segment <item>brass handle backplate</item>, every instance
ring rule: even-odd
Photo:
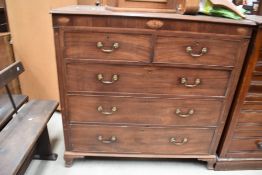
[[[105,144],[109,144],[113,143],[117,141],[117,137],[116,136],[112,136],[108,139],[106,139],[102,136],[98,136],[97,139],[99,141]]]
[[[262,141],[258,142],[257,143],[257,148],[262,150]]]
[[[190,109],[187,113],[181,113],[183,112],[179,109],[176,109],[176,115],[180,117],[185,118],[192,116],[195,112],[195,110],[194,109]]]
[[[187,143],[188,143],[188,138],[184,138],[179,141],[178,142],[177,138],[173,137],[170,139],[170,143],[171,143],[177,146],[181,146]]]
[[[185,77],[181,78],[181,82],[179,82],[185,86],[185,87],[192,88],[199,86],[201,83],[201,79],[197,78],[195,79],[195,83],[193,84],[188,84],[188,82],[187,78],[183,78]]]
[[[103,42],[97,42],[97,48],[99,48],[102,52],[109,53],[113,52],[114,50],[119,48],[120,47],[119,43],[113,43],[112,48],[110,49],[105,49],[104,46]]]
[[[202,48],[200,53],[193,53],[193,48],[190,46],[189,45],[186,49],[187,54],[188,53],[193,57],[200,57],[207,53],[208,51],[208,49],[206,47]]]
[[[117,111],[117,107],[112,107],[110,112],[108,112],[104,111],[103,107],[101,106],[100,105],[97,109],[97,111],[104,115],[111,115],[115,112]]]
[[[119,80],[119,75],[116,74],[112,75],[112,80],[110,81],[104,80],[104,78],[103,74],[97,74],[97,79],[104,84],[113,84],[115,82]]]

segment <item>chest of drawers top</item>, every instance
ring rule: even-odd
[[[94,6],[75,5],[56,9],[53,9],[51,12],[53,16],[53,24],[54,28],[58,27],[67,26],[82,27],[86,26],[91,27],[105,27],[139,29],[148,29],[148,33],[152,29],[170,30],[180,32],[190,31],[190,32],[218,34],[228,34],[246,36],[250,36],[251,32],[247,27],[254,26],[257,24],[250,20],[233,20],[224,18],[220,18],[212,17],[201,15],[192,16],[188,15],[183,15],[168,13],[153,13],[131,12],[114,12],[107,10],[101,6],[98,7]]]

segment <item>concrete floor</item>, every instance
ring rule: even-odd
[[[53,147],[54,152],[59,154],[58,161],[45,161],[33,160],[28,169],[27,170],[26,175],[88,175],[131,175],[212,175],[262,175],[262,171],[236,171],[218,172],[206,169],[205,163],[194,160],[156,160],[126,159],[122,160],[116,159],[105,159],[91,158],[83,160],[77,160],[71,168],[64,168],[64,163],[63,156],[64,148],[61,115],[59,113],[55,113],[55,114],[52,118],[48,124],[48,127]]]

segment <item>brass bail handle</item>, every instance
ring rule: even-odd
[[[114,50],[119,48],[120,47],[119,43],[113,43],[112,48],[110,49],[105,49],[104,46],[103,42],[97,42],[97,48],[99,48],[102,52],[107,53],[112,53]]]
[[[201,57],[202,56],[208,52],[208,48],[205,47],[201,49],[200,53],[193,53],[193,48],[190,46],[189,45],[186,49],[187,54],[188,53],[193,57]]]
[[[118,110],[117,107],[113,106],[115,107],[112,107],[110,112],[104,111],[103,107],[101,106],[100,105],[97,109],[97,111],[104,115],[112,115],[113,114]]]
[[[183,112],[179,109],[176,109],[176,115],[183,118],[186,118],[191,116],[194,115],[195,111],[194,109],[190,109],[187,113],[181,113]]]
[[[183,77],[182,77],[180,83],[184,85],[185,87],[192,88],[199,86],[201,83],[201,79],[197,78],[195,80],[195,84],[189,84],[187,78]]]
[[[112,84],[119,80],[119,75],[116,74],[112,75],[112,77],[111,81],[104,80],[104,75],[100,73],[98,74],[97,75],[97,79],[104,84]]]
[[[170,143],[171,143],[177,146],[181,146],[186,144],[187,142],[188,144],[188,138],[184,138],[180,140],[182,141],[178,141],[178,139],[174,137],[170,138]]]
[[[108,139],[106,139],[102,136],[101,135],[97,137],[97,140],[105,144],[109,144],[113,143],[117,141],[117,137],[116,136],[112,136]]]

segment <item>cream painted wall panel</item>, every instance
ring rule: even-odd
[[[7,10],[9,18],[10,28],[13,40],[14,50],[16,59],[22,61],[26,69],[25,73],[20,76],[21,88],[23,93],[28,95],[32,98],[43,99],[50,99],[59,100],[59,94],[56,68],[55,53],[51,16],[49,13],[50,9],[61,6],[77,4],[77,0],[6,0]]]

